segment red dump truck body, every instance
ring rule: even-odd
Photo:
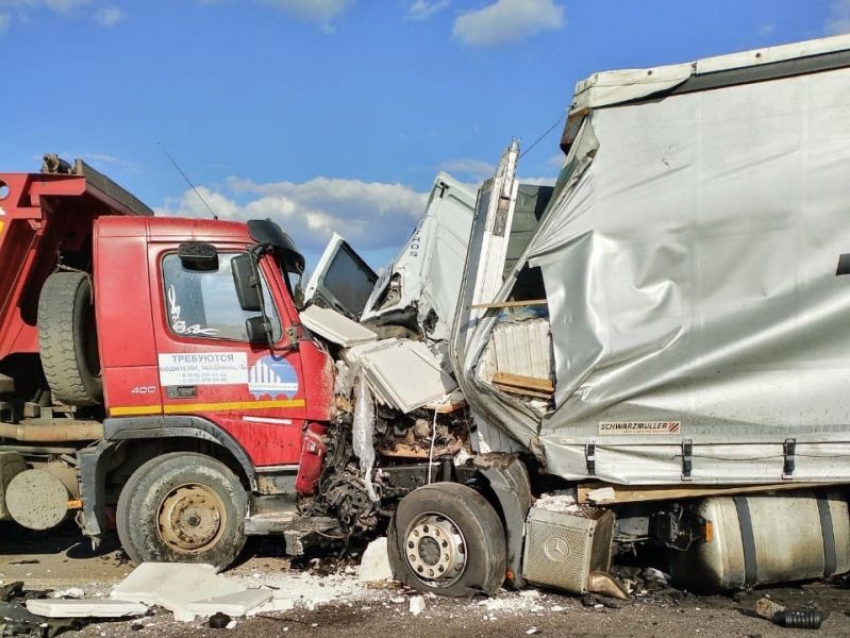
[[[60,251],[75,256],[76,263],[67,265],[84,268],[84,262],[91,260],[92,229],[95,218],[107,215],[134,216],[152,216],[154,212],[116,184],[84,163],[78,162],[74,168],[68,166],[65,173],[0,173],[0,324],[0,362],[13,354],[36,354],[38,350],[36,311],[39,292],[44,281],[57,265],[57,255]]]

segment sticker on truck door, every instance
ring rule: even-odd
[[[599,434],[612,435],[675,435],[681,433],[681,421],[645,421],[641,422],[631,421],[626,422],[599,422]]]
[[[252,367],[249,374],[248,388],[257,400],[263,395],[267,395],[274,399],[283,396],[290,399],[297,394],[299,386],[297,374],[294,368],[286,359],[271,355],[267,355],[258,360]]]
[[[204,352],[200,353],[159,354],[159,370],[160,382],[162,386],[230,385],[248,384],[247,352]]]

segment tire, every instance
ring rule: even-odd
[[[416,489],[401,500],[388,529],[388,550],[391,568],[395,577],[405,585],[421,592],[454,597],[477,595],[483,593],[492,595],[503,585],[507,568],[505,532],[500,519],[492,505],[480,494],[467,486],[451,483],[440,483]],[[439,546],[449,549],[448,553],[440,549],[434,549]],[[435,550],[442,558],[434,556]]]
[[[245,544],[244,524],[249,497],[236,475],[220,461],[201,454],[176,452],[162,455],[148,461],[136,470],[120,492],[116,514],[118,534],[123,548],[134,563],[151,562],[185,562],[210,564],[221,570],[231,565],[239,555]]]
[[[39,338],[40,357],[46,379],[55,399],[66,404],[76,406],[93,406],[102,402],[102,383],[97,340],[91,281],[88,274],[80,272],[57,272],[50,275],[44,283],[39,297],[37,321]]]

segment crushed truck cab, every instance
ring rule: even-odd
[[[292,240],[272,221],[233,222],[156,218],[124,191],[85,167],[49,159],[41,175],[0,175],[0,263],[13,275],[0,282],[0,516],[32,529],[50,529],[74,513],[84,532],[95,539],[114,527],[133,561],[193,561],[228,567],[251,534],[278,534],[290,555],[386,533],[389,562],[397,579],[419,591],[461,597],[529,584],[627,598],[612,566],[619,557],[668,571],[674,585],[715,591],[850,572],[848,353],[847,181],[839,179],[850,156],[846,95],[850,94],[850,35],[659,68],[597,74],[579,84],[562,139],[565,163],[555,186],[520,183],[520,146],[515,140],[477,193],[443,173],[436,178],[422,219],[396,259],[380,277],[336,234],[302,295],[303,259]]]

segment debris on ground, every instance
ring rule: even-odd
[[[105,599],[91,600],[68,599],[34,599],[26,602],[27,610],[36,615],[48,618],[122,618],[146,615],[149,606],[139,603]]]
[[[363,555],[360,567],[359,578],[360,582],[367,583],[383,583],[393,578],[387,547],[387,537],[381,537],[371,542],[367,547]]]
[[[16,581],[0,587],[0,601],[4,602],[8,602],[14,598],[19,597],[22,593],[24,583],[21,581]]]
[[[0,635],[5,638],[18,637],[51,638],[67,630],[81,628],[83,623],[77,619],[46,619],[32,613],[21,602],[10,600],[14,598],[21,598],[26,595],[42,595],[42,592],[24,592],[21,583],[11,583],[12,588],[4,587],[4,593],[14,592],[8,600],[0,601]]]
[[[111,591],[110,599],[162,606],[175,614],[175,619],[187,622],[194,620],[196,614],[189,610],[189,604],[225,595],[245,591],[247,587],[229,578],[218,575],[213,565],[178,563],[143,563]]]
[[[409,605],[409,611],[412,615],[417,616],[425,610],[425,599],[421,596],[414,596],[410,598]]]
[[[222,629],[227,628],[232,619],[227,614],[218,612],[209,617],[208,624],[209,627],[215,629]]]
[[[773,621],[777,615],[785,611],[785,607],[782,605],[775,602],[767,597],[762,597],[756,602],[754,610],[757,615],[768,620]]]
[[[219,612],[227,614],[233,617],[242,617],[273,599],[273,590],[267,589],[248,589],[241,591],[222,595],[190,603],[186,607],[191,614],[206,617]]]
[[[820,629],[826,617],[824,613],[818,610],[790,610],[786,609],[773,617],[773,622],[779,625],[787,628],[808,629]]]
[[[765,596],[758,600],[755,605],[755,614],[782,627],[804,629],[819,629],[826,618],[825,614],[817,609],[805,609],[791,610]]]
[[[602,608],[619,609],[624,606],[624,601],[617,599],[593,593],[587,593],[581,597],[581,604],[585,607]]]

